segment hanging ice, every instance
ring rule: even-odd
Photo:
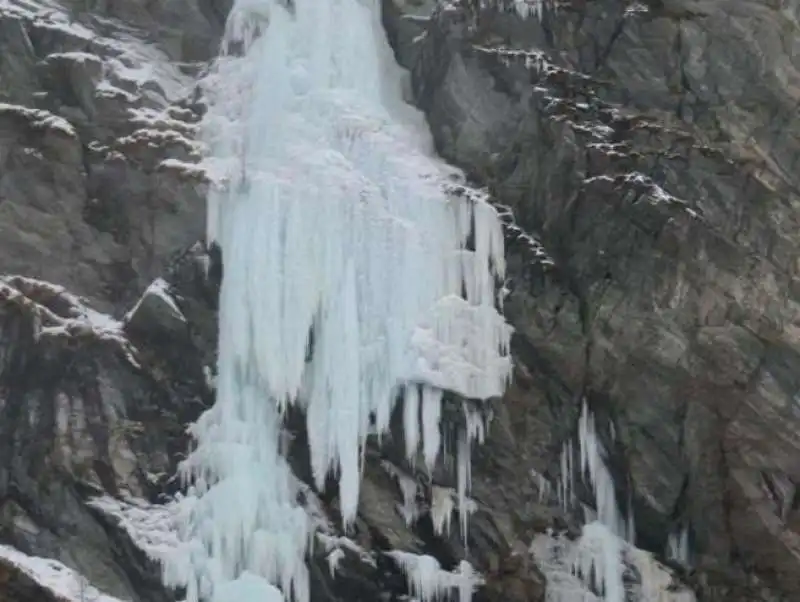
[[[427,555],[418,555],[400,551],[391,551],[386,554],[401,566],[406,575],[410,592],[422,602],[434,602],[450,599],[454,591],[458,593],[458,602],[469,602],[476,587],[484,582],[468,562],[462,560],[456,569],[452,571],[444,571],[436,559]]]
[[[667,568],[659,564],[651,554],[636,548],[615,536],[608,528],[598,522],[589,524],[581,539],[572,542],[567,536],[550,533],[537,534],[530,549],[547,582],[546,602],[606,602],[610,600],[644,602],[696,602],[695,597],[689,588],[681,584]],[[620,582],[616,576],[620,565],[628,572],[628,582]]]
[[[257,602],[276,593],[274,585],[301,602],[309,598],[304,556],[311,526],[305,513],[296,503],[290,471],[279,451],[281,413],[286,404],[297,404],[306,411],[313,474],[320,487],[330,471],[339,475],[340,507],[345,523],[352,522],[357,510],[362,450],[367,433],[387,429],[394,401],[408,383],[418,383],[422,393],[409,393],[409,454],[422,440],[425,463],[431,466],[439,452],[440,389],[474,399],[501,395],[511,369],[507,349],[510,329],[499,312],[498,283],[505,275],[501,225],[492,206],[447,197],[442,190],[457,175],[431,156],[420,117],[402,102],[401,76],[382,33],[378,0],[237,0],[227,27],[226,50],[208,81],[209,110],[205,124],[209,173],[219,185],[209,198],[209,237],[221,244],[225,267],[220,306],[220,337],[217,402],[192,429],[198,445],[184,466],[195,487],[183,524],[181,556],[166,568],[171,583],[187,584],[189,602],[235,595],[240,602]]]
[[[601,594],[604,602],[625,602],[626,597],[623,576],[625,569],[623,553],[629,543],[634,543],[635,533],[632,510],[628,508],[627,521],[618,504],[615,484],[607,462],[608,455],[596,427],[595,416],[584,401],[578,425],[577,451],[570,440],[565,443],[561,456],[561,481],[559,489],[562,504],[565,510],[576,501],[574,477],[575,470],[573,453],[577,452],[579,457],[579,475],[592,490],[595,503],[595,509],[584,506],[586,522],[581,537],[574,546],[575,556],[569,565],[573,574],[582,578],[593,585]],[[554,601],[565,602],[584,598],[564,598],[566,589],[554,581],[548,585]],[[613,439],[614,432],[611,424],[610,428]]]

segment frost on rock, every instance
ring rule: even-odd
[[[95,310],[88,305],[85,300],[70,293],[62,286],[32,278],[14,275],[0,276],[0,304],[15,306],[24,311],[33,318],[34,337],[41,341],[49,339],[75,339],[100,341],[116,348],[131,365],[138,366],[135,349],[122,330],[122,324],[108,315]]]
[[[408,451],[415,453],[421,442],[426,465],[433,465],[440,451],[439,424],[441,391],[448,390],[467,398],[484,399],[502,395],[510,374],[509,327],[500,312],[499,288],[505,269],[502,227],[496,211],[486,202],[470,202],[444,191],[459,174],[434,158],[423,118],[402,101],[403,78],[381,28],[379,3],[354,0],[238,0],[230,16],[222,55],[206,82],[209,110],[201,130],[210,150],[205,166],[213,187],[209,201],[209,239],[220,243],[226,265],[221,295],[217,403],[191,428],[198,446],[182,467],[193,484],[193,504],[182,527],[180,558],[167,566],[172,584],[187,585],[188,600],[211,599],[247,571],[247,579],[262,578],[299,602],[309,600],[305,558],[312,525],[293,497],[291,472],[279,450],[283,408],[293,403],[305,410],[313,478],[320,489],[329,473],[338,475],[341,515],[348,526],[357,512],[363,450],[368,434],[386,432],[397,397],[408,396]],[[475,428],[462,436],[460,498],[468,487],[468,453]]]
[[[137,89],[133,101],[144,95],[151,101],[163,106],[182,97],[193,82],[154,45],[143,41],[136,35],[118,23],[95,15],[92,20],[97,30],[92,29],[81,23],[58,0],[0,0],[0,12],[5,17],[22,21],[42,35],[58,36],[70,41],[69,46],[79,47],[87,52],[74,51],[53,53],[47,56],[79,62],[103,60],[103,76],[96,93],[132,95],[121,88]],[[67,135],[72,128],[62,118],[57,121],[49,120],[48,126],[59,128]],[[164,94],[148,92],[146,84],[156,84]]]

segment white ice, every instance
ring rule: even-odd
[[[439,563],[434,557],[427,555],[419,555],[395,550],[387,554],[401,567],[406,575],[410,593],[422,602],[435,602],[447,599],[452,599],[454,594],[458,595],[459,602],[469,602],[476,587],[483,583],[481,576],[475,572],[469,562],[463,560],[454,571],[448,571],[442,569]]]
[[[586,526],[581,537],[574,541],[569,540],[566,536],[549,533],[540,534],[535,537],[530,550],[547,581],[546,602],[695,602],[695,597],[689,589],[680,585],[671,573],[656,561],[650,553],[640,550],[620,538],[598,521]],[[627,564],[636,570],[631,572],[632,579],[625,584],[615,576],[625,570]]]
[[[626,602],[626,589],[624,581],[626,551],[635,549],[635,531],[632,511],[629,504],[626,513],[619,507],[615,482],[608,465],[608,453],[598,432],[594,414],[584,401],[578,423],[577,450],[571,440],[565,443],[561,456],[561,479],[558,492],[564,509],[569,510],[576,502],[574,477],[579,476],[593,492],[594,507],[583,506],[586,521],[580,539],[569,547],[571,558],[561,563],[573,574],[568,579],[555,570],[553,579],[548,579],[548,597],[554,602],[593,601]],[[554,554],[563,560],[562,543],[553,539],[547,547],[545,556]],[[583,597],[584,586],[577,587],[575,583],[585,583],[588,588],[598,592],[598,596]],[[616,437],[612,423],[609,427],[611,438]],[[579,466],[574,465],[574,453],[578,456]]]
[[[339,506],[346,526],[357,513],[363,449],[368,433],[386,431],[396,399],[414,382],[405,419],[409,455],[422,445],[426,465],[431,468],[440,452],[441,390],[450,390],[464,397],[483,399],[502,395],[510,373],[509,328],[499,310],[498,288],[505,270],[501,224],[491,205],[449,196],[443,190],[460,175],[433,157],[422,117],[403,102],[403,80],[381,28],[379,0],[237,0],[226,28],[226,50],[205,84],[210,107],[202,130],[211,152],[205,166],[214,186],[209,201],[209,237],[222,246],[225,269],[220,304],[220,338],[216,404],[191,429],[198,445],[183,467],[193,484],[192,505],[181,528],[182,548],[166,572],[172,584],[187,585],[189,602],[214,598],[235,582],[240,602],[254,602],[256,578],[300,602],[309,600],[304,558],[312,524],[295,500],[291,472],[278,448],[285,404],[298,404],[306,412],[312,471],[319,488],[331,472],[339,477]],[[466,500],[471,438],[483,436],[483,428],[469,421],[470,431],[461,438],[459,496]]]

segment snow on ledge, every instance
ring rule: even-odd
[[[80,61],[100,59],[104,64],[106,76],[100,88],[125,92],[113,84],[121,81],[144,93],[145,84],[152,82],[158,85],[163,94],[156,95],[164,106],[184,96],[194,83],[193,77],[183,74],[180,70],[156,44],[138,39],[124,23],[96,16],[91,21],[100,25],[97,31],[79,22],[56,0],[0,0],[0,15],[25,21],[37,28],[60,32],[64,35],[83,42],[88,52],[61,52],[54,55]]]
[[[107,314],[102,313],[88,306],[85,300],[71,293],[62,286],[33,278],[15,275],[0,275],[0,301],[16,303],[30,311],[38,320],[36,339],[51,337],[58,338],[93,337],[98,340],[109,341],[117,345],[131,364],[137,368],[136,351],[122,331],[122,324]]]
[[[145,299],[149,297],[154,297],[169,308],[170,312],[178,319],[183,322],[187,321],[183,313],[172,296],[169,291],[170,285],[162,278],[158,278],[151,283],[131,310],[125,314],[124,320],[126,323],[131,321],[134,315],[140,308]]]
[[[52,559],[30,556],[12,547],[0,543],[0,561],[12,565],[28,576],[44,588],[52,592],[56,599],[73,602],[121,602],[119,599],[105,594],[89,584],[85,577],[58,561]]]
[[[144,552],[152,561],[161,562],[179,546],[176,523],[180,508],[178,504],[179,499],[162,505],[150,504],[142,499],[130,498],[122,500],[107,496],[100,496],[88,501],[88,505],[115,520],[119,526],[127,533],[135,545]]]
[[[30,108],[20,105],[5,103],[0,103],[0,116],[7,114],[12,114],[17,115],[25,119],[34,129],[51,130],[58,132],[72,138],[77,138],[77,133],[75,129],[67,120],[48,111],[39,109]]]

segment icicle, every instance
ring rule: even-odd
[[[509,328],[502,316],[496,286],[505,276],[502,233],[496,211],[482,200],[471,201],[444,193],[455,172],[435,158],[422,115],[402,101],[402,78],[382,29],[379,2],[354,0],[236,0],[226,28],[223,54],[204,85],[209,105],[202,130],[210,152],[206,165],[213,184],[208,204],[208,239],[220,244],[225,264],[220,304],[220,338],[217,402],[192,429],[198,446],[182,467],[195,487],[182,529],[183,556],[166,567],[171,584],[186,585],[189,602],[233,592],[267,592],[274,585],[298,602],[308,602],[308,582],[304,558],[312,524],[297,503],[290,469],[279,452],[283,410],[294,403],[306,412],[311,467],[317,487],[323,487],[329,474],[338,475],[341,514],[346,527],[357,513],[364,444],[369,433],[386,431],[400,389],[414,382],[422,385],[422,409],[418,393],[407,396],[406,433],[409,454],[418,450],[421,429],[426,466],[432,470],[440,448],[441,390],[449,390],[465,398],[485,399],[502,395],[510,375]],[[484,427],[473,424],[459,448],[459,510],[466,508],[471,437],[482,439]],[[408,510],[412,486],[401,485]],[[467,512],[461,512],[464,533]]]
[[[535,469],[531,469],[530,472],[531,476],[535,479],[538,493],[538,502],[540,504],[549,500],[551,496],[551,484],[544,475],[540,473]]]
[[[431,489],[431,518],[435,534],[440,535],[443,533],[449,533],[451,523],[452,513],[455,508],[455,504],[453,498],[453,493],[451,489],[433,485]]]
[[[430,473],[433,469],[441,447],[441,437],[440,428],[442,404],[442,390],[426,387],[423,389],[422,412],[423,442],[423,453],[426,467]]]
[[[588,406],[584,401],[579,422],[578,438],[580,451],[581,474],[586,477],[593,489],[596,505],[597,519],[614,533],[626,540],[634,538],[634,532],[628,530],[633,527],[632,521],[626,522],[618,506],[614,481],[605,461],[606,452],[596,431],[594,414],[589,411]]]
[[[452,593],[457,592],[459,602],[469,602],[476,587],[484,582],[480,576],[467,561],[463,560],[455,571],[449,572],[442,569],[439,563],[435,558],[425,555],[418,555],[401,551],[392,551],[387,553],[402,569],[406,575],[410,593],[422,602],[433,602],[444,599],[451,599]]]
[[[467,440],[471,442],[476,441],[482,444],[485,439],[485,427],[483,418],[479,412],[471,410],[464,406],[464,410],[467,434]]]
[[[593,522],[584,526],[580,541],[576,547],[578,552],[572,562],[572,570],[574,574],[579,575],[586,581],[593,584],[602,594],[605,602],[625,602],[625,590],[623,580],[625,566],[622,559],[622,542],[616,535],[600,522]]]
[[[405,388],[404,407],[404,432],[406,456],[413,464],[416,457],[419,444],[420,433],[419,424],[419,406],[420,402],[419,387],[415,384],[411,384]],[[436,426],[438,430],[438,421]]]
[[[407,525],[411,525],[418,518],[418,511],[416,499],[418,489],[417,482],[411,477],[406,474],[391,463],[384,460],[381,464],[386,472],[396,480],[401,492],[403,499],[403,505],[397,509],[403,517]]]
[[[571,542],[566,536],[555,536],[551,533],[537,535],[529,548],[547,581],[546,602],[695,602],[695,597],[688,588],[678,587],[669,571],[655,561],[651,554],[638,549],[620,539],[598,522],[586,528],[580,539]],[[619,558],[624,558],[634,569],[631,573],[640,577],[626,585],[622,582],[622,573],[626,568]]]
[[[587,580],[594,580],[595,586],[603,592],[604,602],[625,602],[625,592],[622,577],[625,568],[622,542],[634,543],[635,533],[632,499],[628,499],[627,512],[623,513],[618,504],[614,479],[606,463],[607,453],[597,432],[595,416],[583,402],[578,424],[578,442],[579,476],[586,480],[594,495],[595,508],[581,503],[584,516],[583,534],[576,549],[581,552],[573,557],[570,567],[575,574]],[[568,510],[574,504],[574,484],[572,480],[576,470],[573,464],[574,453],[572,442],[567,440],[562,450],[559,494],[564,511]],[[616,434],[612,424],[610,435],[615,438]]]
[[[681,564],[687,568],[690,564],[689,539],[688,527],[684,527],[676,531],[671,532],[668,536],[666,556],[670,559]]]
[[[456,508],[456,500],[459,504],[458,511],[469,518],[477,509],[477,505],[475,501],[465,496],[463,500],[458,500],[456,492],[452,489],[433,485],[431,488],[431,507],[430,512],[435,534],[449,533],[451,523],[452,513]]]
[[[459,433],[458,437],[457,458],[457,496],[462,540],[466,547],[468,541],[467,537],[468,519],[469,514],[465,510],[467,506],[467,493],[470,489],[471,457],[470,441],[464,433]]]

